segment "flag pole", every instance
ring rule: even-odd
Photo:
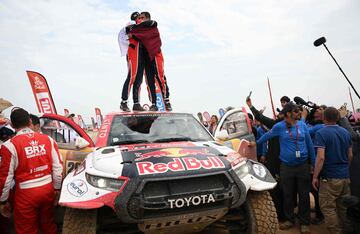
[[[276,119],[276,117],[274,105],[272,95],[270,84],[269,78],[267,77],[268,86],[270,97],[272,109],[273,114],[273,118]]]
[[[352,106],[354,115],[356,113],[355,110],[354,104],[353,101],[351,91],[349,86],[349,94]]]

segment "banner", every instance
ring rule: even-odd
[[[30,82],[35,99],[38,109],[40,113],[44,113],[57,114],[57,113],[53,99],[45,77],[43,76],[39,73],[31,71],[26,71],[28,77]]]
[[[163,97],[157,81],[155,82],[156,90],[156,105],[158,109],[158,111],[165,111],[165,107]]]
[[[99,108],[95,108],[96,118],[97,124],[97,128],[100,128],[103,120],[103,115],[102,117],[101,110]]]
[[[96,123],[94,117],[91,117],[91,121],[92,123],[93,129],[97,129]]]
[[[78,115],[78,119],[79,125],[81,128],[86,129],[87,127],[81,115]]]

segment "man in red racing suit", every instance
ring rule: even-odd
[[[44,134],[34,132],[29,128],[30,122],[30,118],[28,112],[23,109],[19,108],[11,112],[11,122],[17,133],[14,137],[3,144],[0,149],[0,212],[5,216],[9,217],[11,209],[8,201],[9,191],[14,178],[15,180],[15,190],[13,207],[15,228],[16,233],[37,234],[41,229],[41,233],[56,233],[57,229],[54,220],[54,205],[57,201],[62,180],[62,160],[57,145],[52,138]]]
[[[131,27],[127,28],[127,33],[140,42],[146,48],[146,52],[148,56],[145,56],[145,66],[146,78],[149,90],[151,95],[150,96],[152,103],[156,102],[155,81],[159,84],[162,95],[164,99],[165,103],[166,110],[171,111],[172,109],[169,98],[169,90],[166,78],[164,71],[164,59],[161,51],[161,47],[162,43],[161,41],[160,34],[157,28],[157,22],[152,20],[149,12],[142,12],[139,17],[142,21],[140,24],[134,25]]]

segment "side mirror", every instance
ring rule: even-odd
[[[77,137],[75,141],[75,147],[78,149],[83,149],[90,145],[90,143],[88,141],[81,137]]]
[[[215,138],[221,141],[225,141],[229,139],[229,135],[225,129],[221,130],[219,132],[215,133]]]

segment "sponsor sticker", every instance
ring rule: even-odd
[[[218,157],[214,156],[210,156],[205,159],[198,159],[193,157],[179,158],[175,158],[171,161],[166,163],[156,163],[145,161],[147,162],[137,162],[136,165],[139,175],[145,175],[158,174],[165,173],[169,171],[177,172],[204,169],[208,170],[213,169],[225,168],[224,164]]]
[[[213,203],[215,200],[214,196],[211,194],[207,194],[205,195],[193,196],[184,198],[172,199],[168,199],[168,204],[169,202],[170,206],[171,209],[178,208],[193,206],[197,206],[201,204]]]
[[[74,195],[72,196],[80,197],[84,195],[88,190],[86,183],[82,180],[75,180],[71,182],[67,185],[67,188],[70,194]]]
[[[145,153],[135,153],[136,158],[135,161],[141,161],[150,158],[169,157],[180,157],[192,155],[207,155],[211,156],[215,154],[210,153],[207,149],[203,148],[203,149],[180,148],[164,148],[166,149],[157,150]]]

